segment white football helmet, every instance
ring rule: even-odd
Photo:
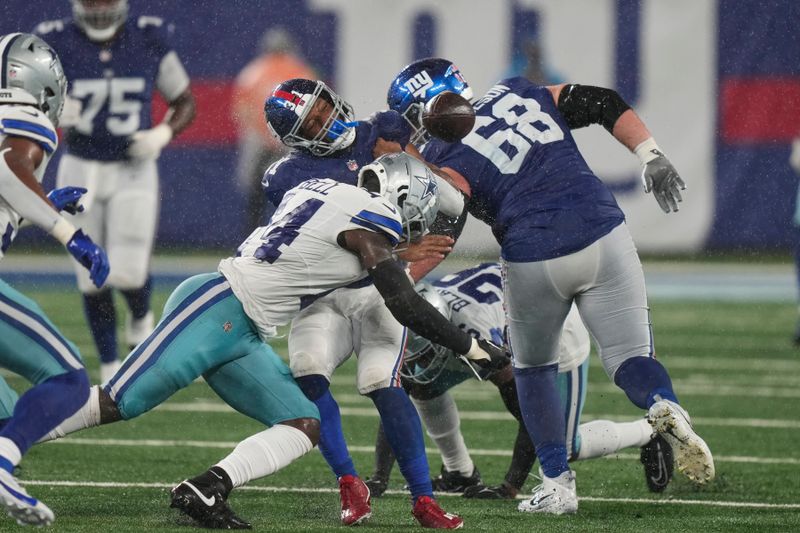
[[[66,95],[67,81],[58,55],[47,43],[37,36],[25,33],[12,33],[0,37],[0,57],[2,61],[0,68],[0,104],[9,103],[30,104],[44,112],[53,124],[57,126]]]
[[[363,166],[359,172],[358,185],[385,198],[399,209],[404,227],[405,237],[409,240],[415,240],[425,235],[436,217],[439,207],[438,185],[436,179],[429,168],[421,161],[403,152],[383,155],[370,164]]]
[[[112,38],[127,19],[129,8],[127,0],[71,0],[73,16],[76,23],[92,42],[105,42]]]
[[[451,356],[446,348],[418,335],[409,329],[407,342],[404,355],[404,360],[400,373],[405,379],[420,385],[426,385],[436,380],[444,369],[447,359]],[[430,283],[420,281],[415,287],[416,292],[421,296],[438,311],[450,321],[451,315],[451,310],[446,301]]]

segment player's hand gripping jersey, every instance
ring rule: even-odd
[[[247,314],[256,324],[262,337],[275,335],[275,327],[289,322],[297,313],[319,298],[338,288],[360,281],[367,276],[357,256],[339,245],[338,237],[343,231],[358,229],[372,231],[384,235],[394,246],[402,236],[401,218],[396,209],[381,197],[351,185],[343,184],[331,179],[313,179],[304,182],[287,193],[267,226],[256,229],[239,248],[239,257],[224,259],[219,266],[219,271],[228,279],[235,294],[242,303]]]
[[[127,152],[133,133],[151,128],[152,93],[156,88],[170,103],[188,88],[190,80],[170,42],[174,27],[158,17],[142,16],[127,22],[121,32],[105,46],[101,47],[87,38],[76,24],[67,19],[42,22],[36,28],[35,33],[41,36],[59,52],[67,76],[70,81],[70,97],[81,101],[81,113],[77,124],[67,130],[65,138],[69,153],[85,159],[101,161],[115,161],[128,159]]]
[[[44,159],[34,173],[41,184],[46,167],[58,145],[58,139],[53,125],[44,113],[32,106],[24,105],[0,105],[0,144],[8,136],[22,137],[34,141],[42,147],[44,154]],[[20,215],[10,207],[4,199],[0,196],[0,257],[1,259],[18,232],[21,220]]]
[[[425,145],[422,153],[428,161],[440,167],[449,167],[461,173],[470,184],[472,197],[468,208],[473,215],[489,224],[501,245],[504,259],[517,262],[538,261],[566,255],[584,248],[624,221],[624,216],[610,191],[591,171],[578,150],[569,128],[558,110],[549,90],[522,78],[511,78],[500,81],[475,103],[476,122],[472,132],[459,142],[449,144],[435,139]]]

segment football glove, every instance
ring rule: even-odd
[[[105,282],[108,276],[110,268],[109,262],[105,252],[101,247],[97,245],[79,229],[78,229],[66,244],[67,251],[83,266],[89,271],[91,280],[96,287],[100,288]]]
[[[78,203],[81,197],[87,192],[87,188],[67,186],[65,187],[51,190],[47,195],[48,198],[58,211],[64,211],[73,215],[84,210],[84,206]]]
[[[131,136],[131,143],[127,152],[130,157],[137,160],[157,159],[162,149],[169,143],[173,136],[173,131],[169,125],[163,123],[151,129],[143,130],[138,131]]]
[[[457,357],[468,366],[478,380],[483,381],[485,375],[489,372],[493,372],[502,369],[510,363],[510,354],[504,349],[485,339],[473,339],[471,348],[468,353],[461,355]]]
[[[676,170],[665,156],[662,154],[646,163],[642,173],[642,178],[645,193],[652,192],[661,209],[666,213],[674,212],[678,211],[677,203],[682,202],[682,198],[680,191],[686,188],[685,184],[678,174]]]

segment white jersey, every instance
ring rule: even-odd
[[[44,157],[41,163],[34,173],[40,183],[41,183],[47,165],[58,145],[58,138],[54,126],[44,113],[30,105],[0,104],[0,143],[10,136],[26,138],[35,142],[41,146],[44,152]],[[20,215],[0,196],[0,258],[2,258],[18,232],[21,219]]]
[[[503,344],[505,340],[505,326],[506,322],[503,301],[501,266],[497,263],[486,263],[446,276],[433,284],[451,309],[451,322],[475,337],[491,340],[497,344]],[[559,372],[568,372],[582,364],[589,356],[591,344],[589,334],[579,315],[577,308],[574,303],[564,323],[559,348]]]
[[[338,238],[343,231],[358,229],[367,230],[385,235],[394,246],[402,236],[401,218],[395,207],[381,197],[354,186],[327,179],[313,179],[304,182],[287,192],[267,226],[256,229],[239,248],[239,256],[222,260],[218,269],[229,281],[234,293],[242,303],[246,313],[255,323],[263,338],[274,336],[276,326],[286,324],[300,311],[319,298],[337,289],[360,281],[367,276],[357,256],[339,245]],[[253,257],[259,248],[265,259],[260,260]]]

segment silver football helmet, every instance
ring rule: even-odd
[[[420,385],[426,385],[436,380],[444,369],[447,359],[450,355],[445,347],[435,344],[427,339],[416,334],[409,329],[403,364],[400,371],[403,378]],[[432,285],[426,282],[420,282],[415,287],[416,292],[449,320],[451,316],[451,311],[446,301]]]
[[[127,0],[71,0],[73,16],[76,23],[92,42],[105,42],[112,38],[127,19],[129,8]]]
[[[13,33],[0,37],[0,57],[2,61],[0,68],[0,103],[17,103],[34,105],[47,115],[47,116],[56,127],[63,107],[67,89],[67,82],[58,54],[44,41],[35,35],[24,33]]]
[[[436,217],[439,207],[438,185],[435,177],[429,168],[421,161],[403,152],[383,155],[370,164],[363,166],[359,172],[358,186],[380,195],[399,208],[404,228],[404,235],[410,242],[424,236]]]

